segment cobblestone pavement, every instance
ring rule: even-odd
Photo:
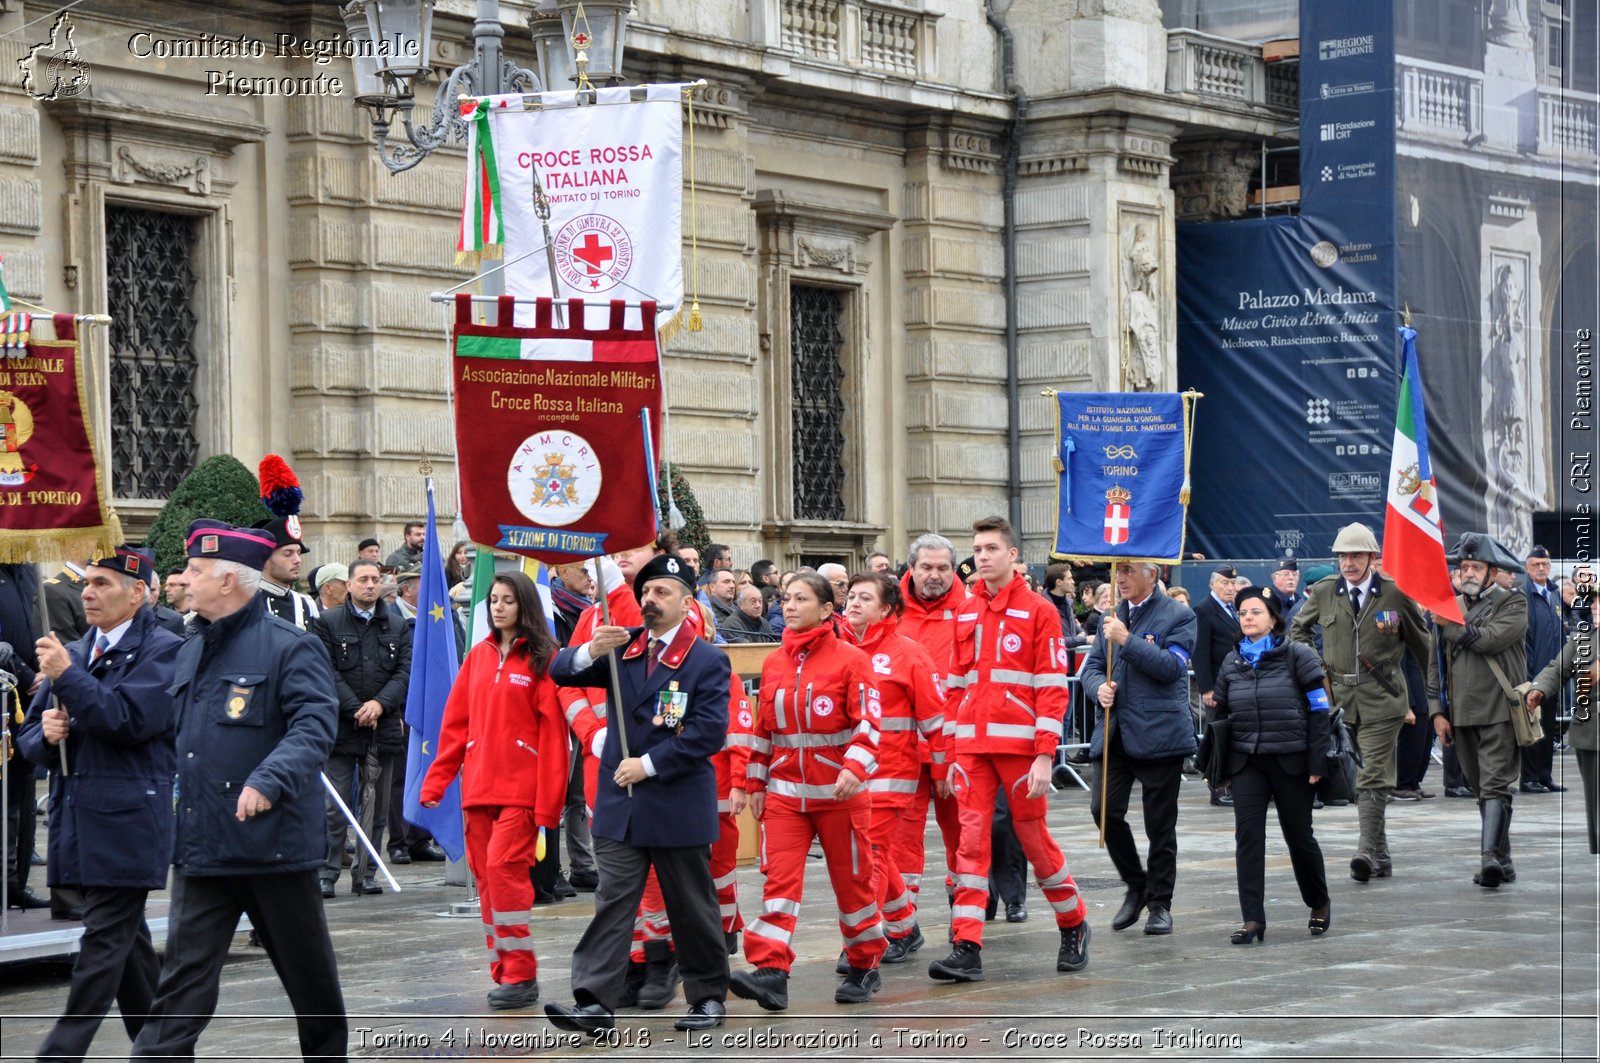
[[[567,1046],[538,1010],[491,1014],[483,997],[490,987],[478,918],[440,917],[466,890],[442,885],[442,864],[396,868],[404,892],[376,897],[341,895],[327,905],[350,1017],[352,1057],[385,1060],[464,1057],[523,1058],[700,1059],[756,1055],[766,1059],[1312,1059],[1595,1059],[1597,1051],[1597,862],[1587,852],[1576,767],[1563,757],[1570,793],[1517,799],[1513,838],[1519,881],[1491,892],[1474,886],[1478,816],[1474,802],[1442,798],[1389,806],[1397,877],[1357,885],[1345,870],[1357,833],[1353,807],[1319,812],[1315,826],[1327,859],[1335,922],[1328,936],[1310,939],[1279,834],[1269,823],[1268,940],[1248,947],[1231,947],[1227,936],[1238,924],[1229,809],[1210,807],[1197,779],[1186,778],[1179,824],[1180,860],[1173,936],[1160,938],[1108,927],[1123,894],[1088,817],[1085,792],[1055,794],[1050,822],[1090,905],[1092,963],[1077,976],[1054,972],[1057,936],[1037,887],[1030,886],[1030,919],[1023,924],[990,923],[983,955],[988,981],[963,987],[934,984],[926,975],[927,962],[943,956],[947,910],[936,876],[922,924],[930,940],[913,963],[885,969],[883,990],[870,1005],[849,1008],[832,1003],[839,940],[821,860],[811,861],[788,1012],[774,1015],[733,998],[727,1027],[690,1040],[670,1027],[683,1002],[663,1013],[624,1013],[613,1046]],[[245,947],[242,935],[224,974],[219,1013],[198,1046],[202,1057],[253,1060],[295,1058],[294,1029],[282,991],[263,952]],[[29,1058],[65,997],[65,966],[37,962],[4,970],[0,987],[4,1059]],[[593,908],[591,895],[535,910],[542,999],[569,999],[570,954]],[[104,1058],[123,1058],[128,1040],[114,1017],[103,1026],[94,1049]],[[759,912],[760,875],[741,868],[741,908]]]

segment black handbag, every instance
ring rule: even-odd
[[[1227,765],[1231,743],[1231,720],[1225,717],[1207,723],[1197,750],[1196,763],[1204,777],[1213,789],[1220,787],[1228,780]]]
[[[1331,712],[1329,720],[1329,743],[1326,773],[1315,786],[1317,796],[1327,805],[1340,805],[1355,801],[1357,770],[1361,763],[1361,757],[1355,745],[1350,729],[1344,721],[1343,709],[1336,709]]]

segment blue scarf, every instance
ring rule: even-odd
[[[1270,633],[1258,639],[1242,638],[1237,648],[1239,653],[1253,668],[1259,667],[1259,661],[1262,655],[1269,650],[1274,648],[1282,641],[1277,635]]]

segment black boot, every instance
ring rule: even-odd
[[[1504,816],[1502,820],[1498,850],[1502,871],[1504,883],[1512,883],[1516,881],[1516,871],[1512,860],[1509,836],[1513,807],[1510,802],[1506,802]]]
[[[645,979],[639,990],[637,1006],[646,1010],[660,1010],[672,1002],[681,979],[676,958],[667,940],[646,941],[644,948],[647,964]]]
[[[981,946],[976,943],[965,941],[958,941],[949,956],[930,964],[929,976],[936,980],[958,982],[973,982],[986,980],[982,969]]]
[[[622,1008],[637,1006],[640,989],[644,984],[648,967],[646,963],[630,963],[629,968],[626,974],[622,992],[617,1003],[617,1007]]]
[[[1496,888],[1505,880],[1504,869],[1500,859],[1499,848],[1502,828],[1507,809],[1507,802],[1502,799],[1488,799],[1479,803],[1482,820],[1480,849],[1481,853],[1481,871],[1473,878],[1474,883],[1486,888]]]
[[[731,973],[728,987],[736,996],[757,1002],[763,1009],[770,1011],[781,1011],[786,1009],[788,1004],[787,990],[788,974],[776,968],[762,967],[753,972],[738,970]]]

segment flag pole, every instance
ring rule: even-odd
[[[630,759],[620,689],[620,684],[614,648],[606,651],[612,697],[613,721],[618,730],[618,736],[623,759]],[[609,593],[605,586],[603,566],[599,563],[605,554],[595,555],[596,563],[595,567],[599,585],[599,599],[604,626],[613,626],[609,606]],[[633,785],[628,783],[627,790],[629,797],[633,797]]]
[[[1106,833],[1108,774],[1111,712],[1111,706],[1106,706],[1104,714],[1102,744],[1101,785],[1101,813],[1099,817],[1099,832],[1098,847],[1104,849],[1106,845]],[[1112,561],[1110,571],[1110,578],[1112,589],[1112,614],[1115,618],[1118,603],[1117,572],[1118,562]],[[1107,683],[1113,681],[1114,645],[1108,638],[1106,644],[1106,675]]]

